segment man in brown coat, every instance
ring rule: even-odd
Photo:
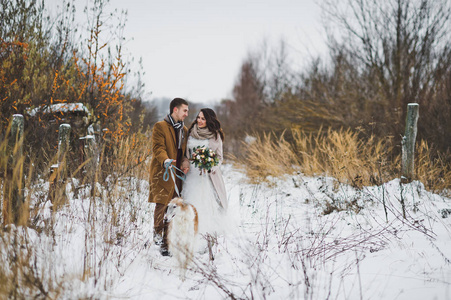
[[[165,169],[165,164],[169,164],[172,158],[172,164],[178,168],[182,169],[184,173],[188,173],[189,165],[186,163],[182,165],[187,143],[187,128],[183,122],[187,116],[189,111],[187,101],[181,98],[174,98],[170,104],[170,113],[163,120],[156,123],[153,128],[152,139],[152,156],[150,170],[150,185],[149,202],[155,203],[154,220],[154,242],[159,245],[161,254],[165,256],[169,255],[167,244],[167,225],[164,221],[164,217],[168,204],[172,198],[178,196],[171,175],[168,181],[164,181],[163,176]],[[182,182],[179,178],[175,177],[179,193],[181,192]]]

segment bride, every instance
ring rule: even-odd
[[[192,161],[183,186],[182,195],[183,199],[189,203],[195,206],[198,212],[199,224],[199,233],[204,236],[215,236],[218,234],[224,234],[228,225],[225,219],[228,206],[228,202],[224,183],[220,167],[223,160],[223,145],[224,135],[219,122],[214,111],[208,108],[202,108],[198,114],[196,119],[189,128],[187,146],[187,154],[188,158],[192,158],[193,149],[199,146],[205,146],[216,152],[219,159],[219,165],[213,167],[210,173],[199,170]]]

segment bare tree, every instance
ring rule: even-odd
[[[245,60],[242,66],[233,90],[233,96],[234,100],[230,106],[229,118],[224,121],[228,122],[226,127],[233,138],[242,139],[246,133],[251,133],[256,129],[256,125],[258,122],[258,117],[264,104],[263,91],[264,86],[261,81],[259,75],[259,69],[258,60],[251,56]]]
[[[426,103],[449,66],[451,57],[450,38],[450,19],[451,13],[450,0],[389,0],[385,1],[369,0],[348,0],[344,6],[335,0],[324,0],[323,7],[329,20],[340,32],[339,36],[331,31],[329,41],[332,48],[340,44],[352,58],[356,58],[361,64],[361,68],[372,75],[373,80],[372,84],[377,85],[389,107],[393,107],[395,114],[389,111],[388,116],[395,117],[396,121],[402,120],[405,114],[406,104],[410,102]]]

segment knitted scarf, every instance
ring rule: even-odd
[[[193,128],[191,129],[190,136],[197,139],[203,140],[205,139],[216,138],[216,137],[215,133],[211,132],[207,127],[201,128],[198,127],[198,124],[195,124]]]
[[[164,119],[167,122],[172,125],[175,131],[175,132],[178,136],[178,149],[181,149],[182,142],[184,139],[184,131],[183,129],[184,123],[183,121],[175,122],[169,113]]]

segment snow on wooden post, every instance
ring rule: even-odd
[[[86,136],[79,139],[83,141],[83,148],[86,164],[85,166],[87,178],[90,182],[94,177],[94,176],[96,169],[96,145],[95,136],[93,135],[86,135]]]
[[[8,160],[5,177],[4,186],[4,198],[2,210],[4,225],[13,223],[17,225],[26,225],[28,218],[26,213],[22,211],[24,199],[23,194],[24,183],[23,172],[23,164],[24,160],[23,155],[23,143],[24,121],[23,115],[19,114],[14,114],[11,124],[11,129],[8,148]]]
[[[62,124],[59,126],[58,145],[58,164],[65,163],[66,156],[69,149],[69,145],[71,126],[68,124]]]
[[[66,158],[69,150],[69,146],[71,127],[69,124],[61,124],[59,127],[58,142],[57,163],[51,166],[51,171],[49,193],[49,197],[52,203],[56,200],[58,203],[53,204],[58,204],[65,201],[65,182],[67,174]]]
[[[402,167],[401,182],[406,183],[411,182],[414,177],[414,160],[415,144],[417,132],[417,123],[419,115],[419,104],[415,103],[409,103],[407,107],[407,112],[405,134],[402,140]]]

